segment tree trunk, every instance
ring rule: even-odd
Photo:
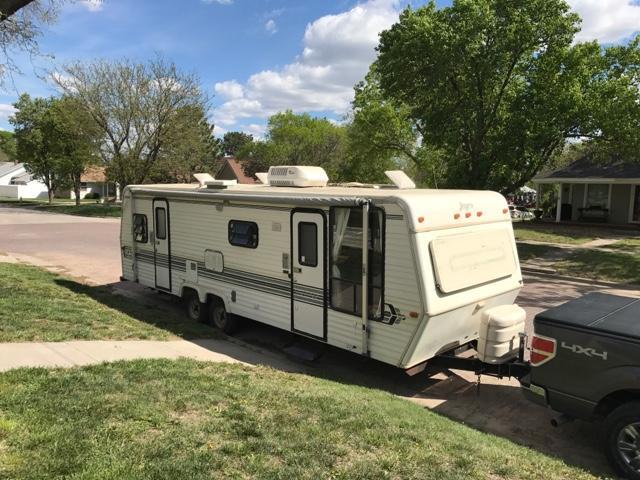
[[[80,206],[80,185],[78,184],[74,184],[75,203],[76,206]]]
[[[49,205],[51,205],[53,201],[54,195],[53,189],[52,188],[48,188],[48,201]]]

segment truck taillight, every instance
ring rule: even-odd
[[[530,362],[532,366],[539,366],[549,361],[555,357],[556,353],[556,340],[554,339],[534,334],[532,338]]]

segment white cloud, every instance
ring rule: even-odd
[[[102,10],[103,4],[103,0],[80,0],[80,5],[84,6],[86,9],[92,12],[96,12]]]
[[[303,40],[303,51],[293,62],[278,70],[265,70],[252,75],[243,86],[232,80],[215,84],[216,91],[227,100],[214,111],[215,123],[231,127],[243,119],[254,118],[265,118],[279,111],[290,109],[297,111],[345,113],[353,97],[353,85],[363,78],[376,55],[375,51],[379,32],[391,26],[399,18],[398,0],[369,0],[354,7],[350,10],[339,14],[324,16],[307,25]]]
[[[621,41],[640,31],[640,3],[634,0],[568,0],[569,5],[583,18],[582,29],[576,36],[576,41],[587,41],[596,39],[605,43]]]
[[[265,24],[265,29],[268,33],[273,34],[277,32],[278,30],[277,25],[274,19],[269,19]]]
[[[216,93],[227,100],[231,100],[241,98],[244,96],[244,90],[241,84],[234,80],[219,82],[215,84],[214,89]]]
[[[17,111],[13,105],[9,104],[0,104],[0,119],[3,120],[9,119],[7,118],[12,115]]]

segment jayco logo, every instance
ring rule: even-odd
[[[606,361],[608,356],[608,352],[599,352],[592,348],[588,347],[584,347],[576,344],[570,345],[566,344],[564,341],[560,344],[562,348],[569,350],[576,354],[581,354],[585,355],[590,358],[594,357],[598,357]]]

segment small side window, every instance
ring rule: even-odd
[[[166,212],[165,208],[161,207],[157,207],[155,210],[155,234],[156,238],[162,240],[166,239]]]
[[[147,243],[148,239],[147,217],[143,214],[133,214],[133,230],[134,238],[135,242],[142,243]]]
[[[258,231],[258,225],[254,222],[231,220],[228,224],[228,240],[231,245],[254,249],[257,248],[259,236]]]
[[[310,222],[300,222],[298,225],[298,264],[305,266],[316,267],[318,262],[317,261],[317,224]]]

